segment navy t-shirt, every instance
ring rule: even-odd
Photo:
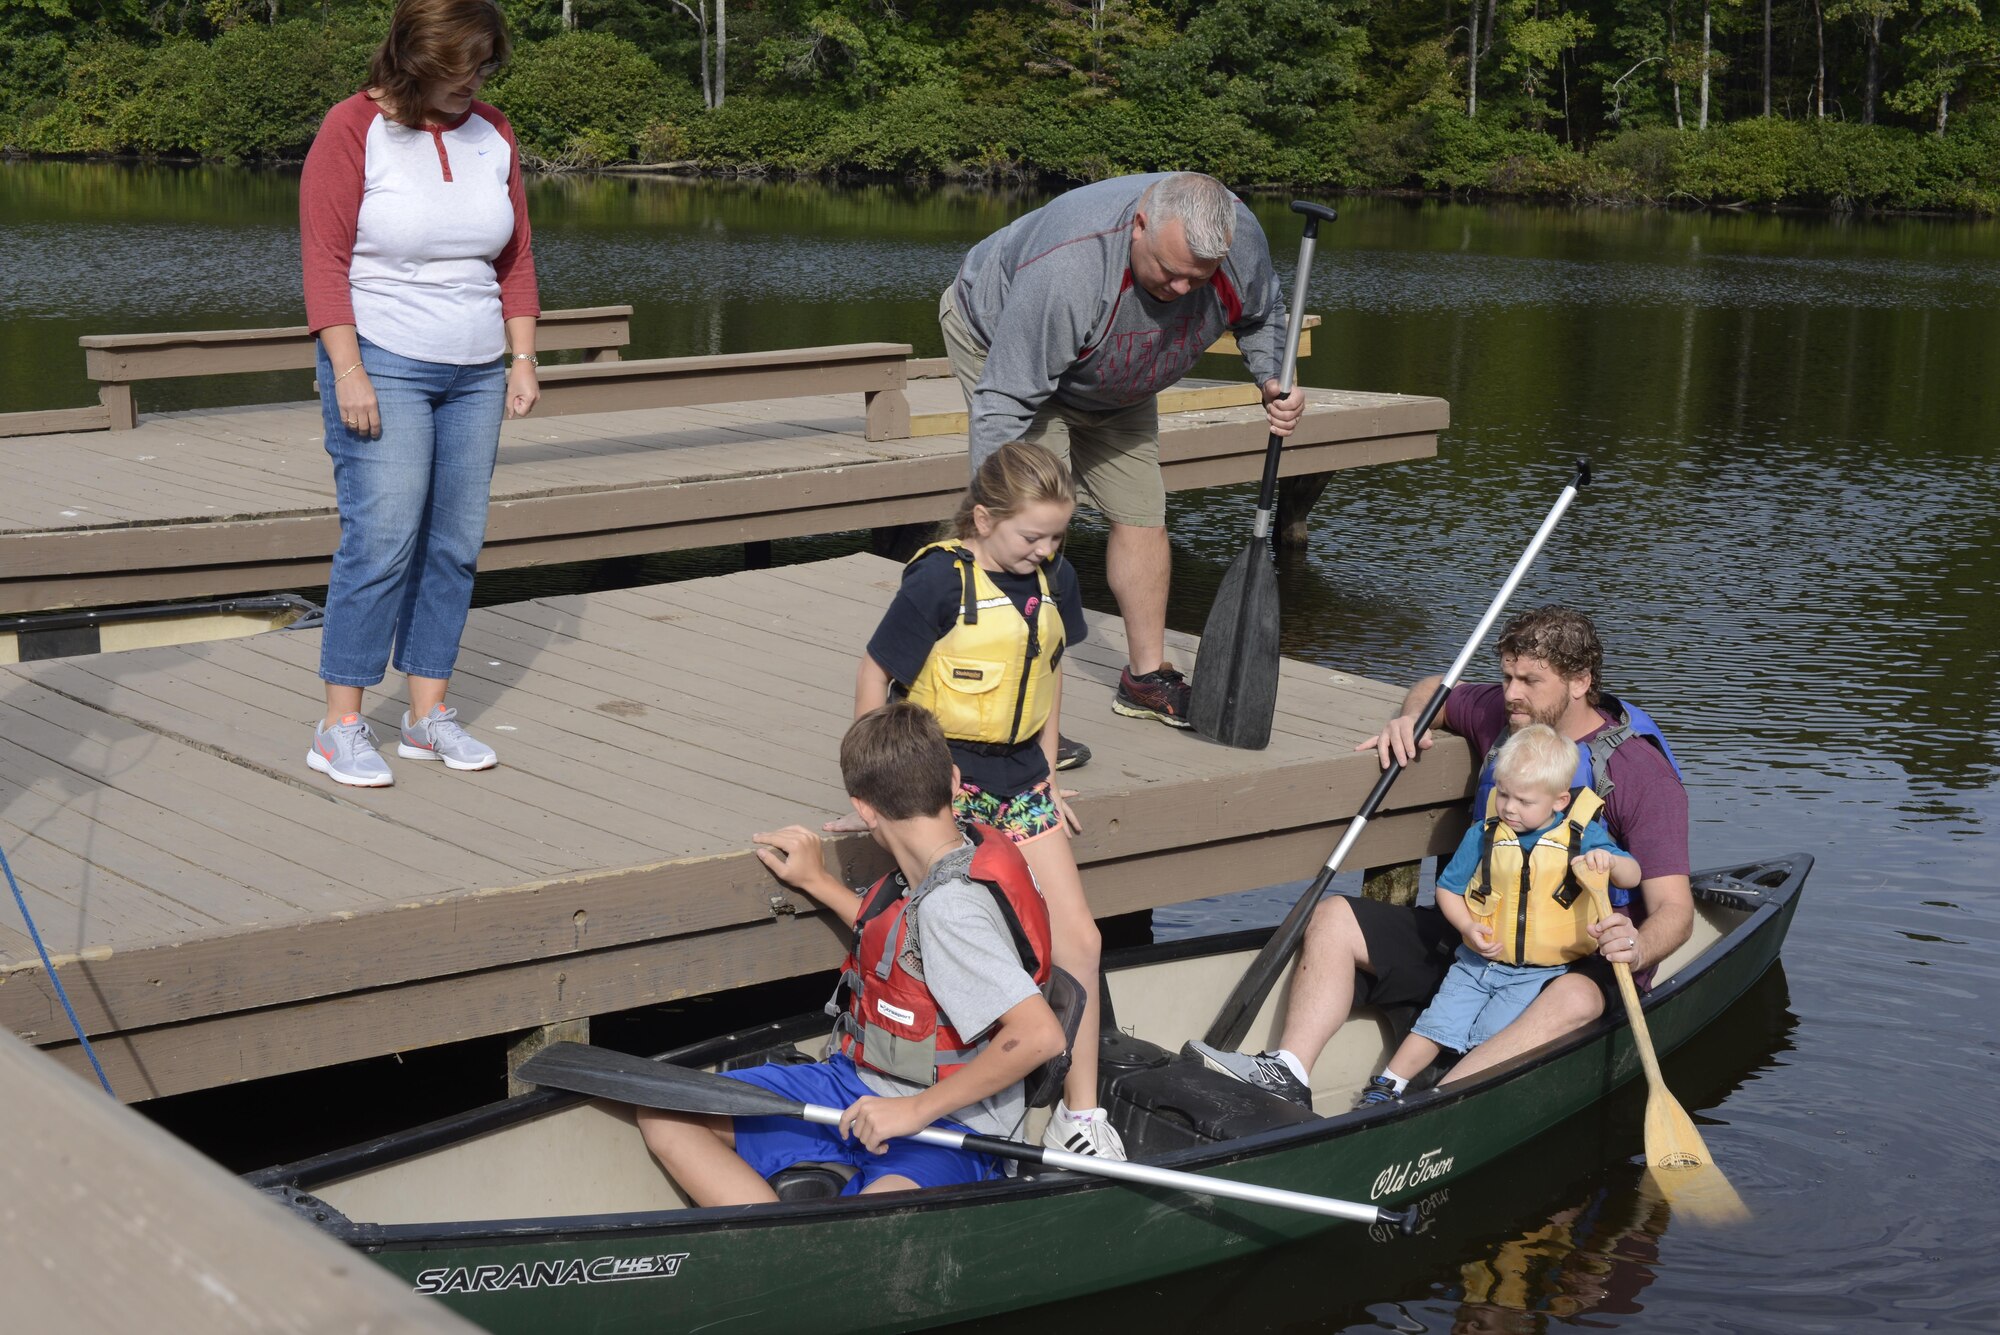
[[[963,605],[963,570],[949,552],[941,549],[928,552],[906,567],[899,591],[867,645],[867,653],[904,691],[916,679],[936,644],[955,625]],[[1049,776],[1046,758],[1037,740],[1008,755],[985,755],[954,742],[951,751],[965,781],[987,792],[1008,798],[1025,791]],[[1059,553],[1045,570],[1061,618],[1067,645],[1081,643],[1088,635],[1076,572]],[[1040,598],[1040,583],[1036,576],[987,571],[988,578],[1027,617],[1030,600]]]

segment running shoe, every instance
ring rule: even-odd
[[[442,760],[448,768],[465,771],[484,770],[497,764],[497,756],[493,749],[471,737],[457,721],[457,711],[437,704],[425,717],[413,725],[407,712],[403,715],[403,728],[397,753],[404,758],[424,760]]]
[[[1288,1100],[1310,1110],[1312,1106],[1311,1090],[1295,1076],[1283,1059],[1270,1052],[1251,1054],[1218,1049],[1200,1041],[1190,1040],[1183,1046],[1183,1051],[1202,1060],[1208,1068]]]
[[[1091,758],[1091,751],[1088,745],[1058,735],[1058,749],[1057,770],[1064,771],[1082,768]]]
[[[310,767],[344,785],[370,787],[389,786],[394,782],[391,770],[376,748],[371,730],[358,714],[346,714],[331,728],[316,723],[313,743],[306,760]]]
[[[1169,663],[1163,663],[1156,671],[1135,677],[1128,666],[1121,670],[1121,679],[1111,707],[1116,713],[1129,717],[1154,719],[1177,728],[1190,728],[1189,710],[1191,689],[1184,676]]]
[[[1357,1099],[1355,1106],[1358,1108],[1396,1101],[1399,1095],[1392,1081],[1385,1075],[1378,1075],[1371,1080]]]

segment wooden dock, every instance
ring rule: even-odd
[[[956,381],[919,370],[905,379],[906,346],[857,344],[855,348],[552,367],[546,412],[503,427],[483,571],[933,521],[948,515],[965,486],[967,441],[962,429],[927,435],[965,407]],[[142,416],[134,429],[0,437],[0,614],[322,586],[338,536],[332,477],[316,402]],[[1307,413],[1283,458],[1287,478],[1434,456],[1448,405],[1434,398],[1313,389]],[[1162,464],[1173,491],[1257,478],[1267,435],[1259,407],[1202,407],[1162,417]],[[817,392],[837,372],[883,386],[868,392]],[[1205,401],[1195,385],[1179,392],[1182,403]],[[617,407],[671,399],[670,406]]]
[[[410,1292],[408,1287],[302,1219],[295,1218],[168,1133],[12,1039],[0,1034],[0,1138],[9,1148],[0,1165],[0,1274],[9,1331],[74,1335],[285,1335],[476,1335],[476,1328],[457,1315]]]
[[[336,788],[302,763],[318,701],[318,631],[286,631],[221,643],[0,667],[0,835],[64,980],[122,1098],[139,1099],[536,1026],[832,967],[843,946],[836,931],[780,887],[745,849],[751,832],[845,811],[835,760],[858,651],[898,582],[895,564],[867,555],[620,592],[543,599],[473,612],[452,690],[466,721],[501,750],[501,767],[472,776],[404,760],[387,790]],[[1402,687],[1287,662],[1269,750],[1236,752],[1108,709],[1124,647],[1116,618],[1092,615],[1092,639],[1065,658],[1065,728],[1096,752],[1074,779],[1087,831],[1076,846],[1093,908],[1103,916],[1311,875],[1377,776],[1373,756],[1352,750],[1400,702]],[[1471,779],[1466,758],[1443,746],[1399,783],[1351,863],[1382,866],[1443,850]],[[0,929],[0,1024],[82,1070],[82,1057],[27,938]],[[750,449],[742,438],[763,432],[774,460],[800,435],[821,449],[860,449],[792,405],[787,426],[745,407],[710,425],[679,424],[669,457]],[[624,438],[578,434],[574,457],[551,449],[515,464],[552,486],[563,469],[640,468]],[[960,484],[963,444],[947,442],[845,470],[908,469],[934,477],[940,497]],[[857,837],[835,847],[855,882],[880,870],[873,845]],[[795,485],[857,498],[839,468]],[[780,488],[783,475],[738,473],[713,487]],[[370,695],[377,734],[394,734],[397,706]],[[1171,636],[1175,661],[1199,666],[1191,640]],[[136,508],[143,484],[122,473],[119,494]],[[1261,426],[1233,421],[1210,431],[1222,441]],[[1393,434],[1349,435],[1363,453]],[[1201,467],[1238,469],[1225,447]],[[1389,408],[1321,410],[1319,421]],[[69,447],[34,443],[55,465]],[[540,451],[515,427],[512,448]]]

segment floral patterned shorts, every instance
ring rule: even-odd
[[[954,799],[954,814],[962,821],[978,822],[999,830],[1013,842],[1022,845],[1061,829],[1062,818],[1054,800],[1051,780],[1045,780],[1009,799],[988,793],[969,783],[962,784]]]

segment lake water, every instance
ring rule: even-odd
[[[1311,549],[1283,569],[1287,652],[1344,670],[1405,681],[1445,666],[1582,454],[1598,473],[1515,602],[1564,600],[1594,612],[1608,646],[1607,682],[1663,719],[1689,776],[1698,867],[1802,848],[1820,859],[1779,968],[1666,1071],[1756,1218],[1729,1233],[1686,1226],[1650,1196],[1639,1171],[1641,1092],[1550,1131],[1510,1162],[1455,1181],[1419,1238],[1378,1244],[1354,1231],[1057,1310],[987,1323],[1007,1332],[1094,1323],[1165,1331],[1533,1331],[1568,1325],[1672,1331],[1992,1330],[2000,1326],[2000,1282],[1986,1247],[1999,1232],[2000,912],[1990,862],[1996,800],[2000,469],[2000,226],[1933,220],[1866,221],[1349,200],[1323,239],[1309,307],[1327,317],[1301,374],[1306,384],[1446,396],[1455,418],[1436,460],[1340,475],[1316,511]],[[636,357],[894,338],[935,356],[934,298],[967,246],[1038,199],[1023,194],[614,180],[551,180],[530,187],[543,294],[550,307],[631,303]],[[88,403],[77,334],[297,323],[295,177],[221,170],[0,162],[0,411]],[[1173,498],[1177,627],[1198,631],[1214,582],[1247,533],[1249,492],[1239,487]],[[482,580],[480,600],[734,568],[740,554],[727,550]],[[302,374],[141,387],[147,409],[304,396]],[[1159,930],[1180,933],[1278,917],[1289,896],[1264,893],[1161,912]],[[1287,273],[1298,234],[1280,199],[1256,203]],[[779,546],[779,560],[855,549],[849,535]],[[1075,537],[1079,565],[1095,570],[1102,536],[1086,518]]]

